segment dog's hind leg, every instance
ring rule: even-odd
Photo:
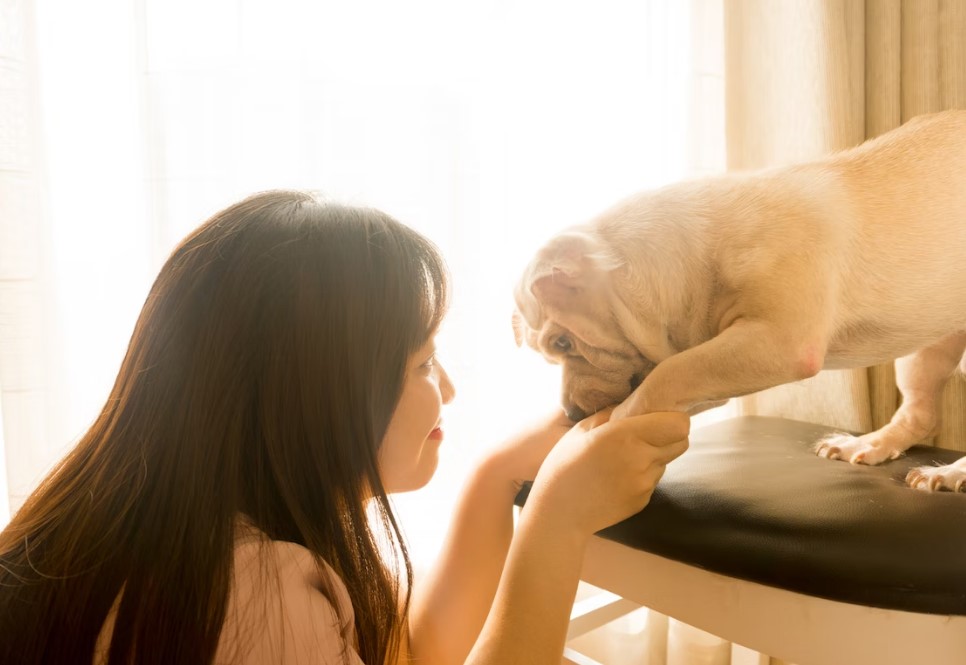
[[[838,434],[827,437],[816,445],[816,453],[823,457],[873,465],[898,457],[911,446],[933,436],[938,430],[940,423],[940,409],[943,389],[947,381],[960,363],[966,349],[966,332],[957,332],[942,338],[937,342],[914,353],[896,360],[896,382],[903,399],[901,405],[888,424],[880,429],[858,437],[846,434]]]
[[[966,456],[951,464],[932,467],[918,467],[910,470],[905,479],[907,484],[913,488],[931,491],[946,489],[958,492],[966,492]],[[959,371],[966,373],[966,354],[963,354],[959,364]]]

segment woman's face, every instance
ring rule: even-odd
[[[378,460],[381,480],[387,493],[400,492],[417,489],[426,485],[434,473],[438,463],[438,449],[443,440],[441,406],[450,402],[454,396],[454,388],[446,372],[435,358],[435,339],[431,339],[411,357],[403,390],[399,403],[393,414],[379,452]]]

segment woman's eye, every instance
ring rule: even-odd
[[[432,356],[424,362],[421,366],[426,369],[430,369],[436,365],[436,360],[435,356]]]
[[[563,336],[559,336],[552,343],[553,348],[560,353],[568,353],[572,348],[572,344],[569,339]]]

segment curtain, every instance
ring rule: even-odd
[[[966,108],[966,3],[962,0],[871,0],[863,3],[844,0],[791,0],[779,3],[762,0],[727,0],[725,4],[727,168],[747,169],[791,163],[854,145],[894,128],[916,115],[952,108]],[[865,369],[826,371],[808,380],[767,390],[740,400],[742,413],[780,416],[820,423],[866,433],[888,423],[900,400],[891,364]],[[945,388],[942,427],[933,444],[966,451],[966,381],[957,373]]]
[[[49,322],[49,255],[45,248],[49,237],[43,203],[46,186],[39,128],[36,120],[39,104],[34,18],[30,2],[4,0],[0,5],[0,419],[0,447],[5,473],[0,474],[0,522],[4,523],[12,500],[17,506],[32,487],[32,471],[45,463],[49,455],[47,421],[50,394],[48,376]]]

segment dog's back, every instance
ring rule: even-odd
[[[909,335],[927,337],[966,327],[966,160],[966,111],[949,111],[915,118],[898,129],[857,148],[833,156],[826,162],[842,176],[856,225],[844,256],[840,309],[845,317],[877,321],[881,330],[898,343],[896,327],[905,330]],[[880,298],[869,298],[869,289],[882,292]],[[914,320],[909,320],[909,312],[918,312]]]

